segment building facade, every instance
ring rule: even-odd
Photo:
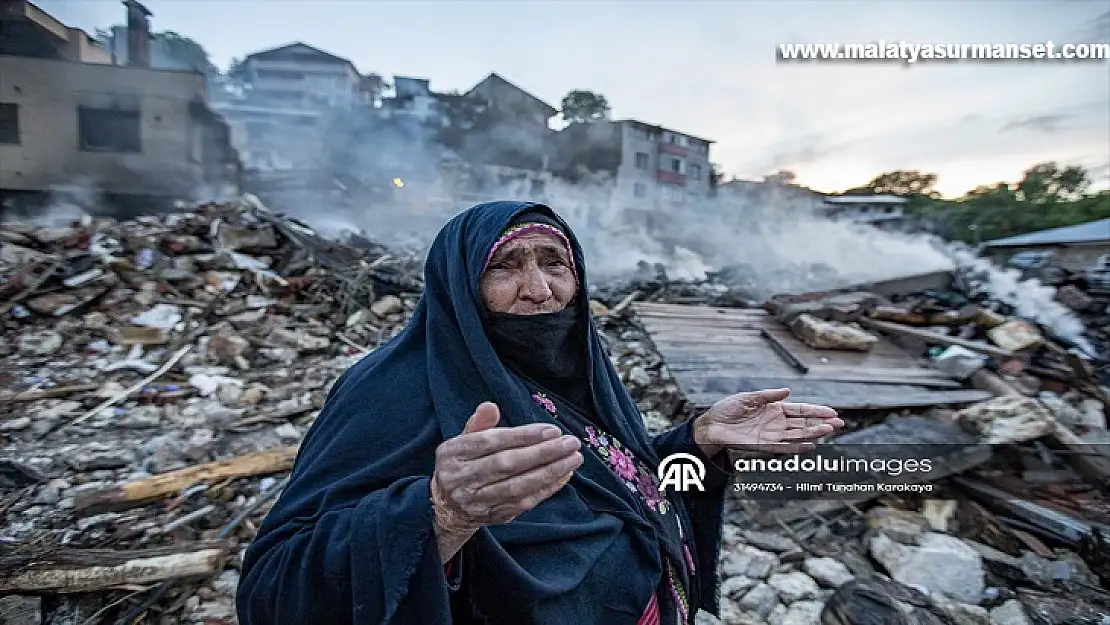
[[[899,196],[884,194],[854,195],[829,196],[824,199],[823,212],[825,216],[836,219],[844,219],[859,223],[881,227],[891,228],[901,226],[905,221],[907,217],[904,209],[909,200]]]
[[[168,71],[104,63],[102,53],[83,50],[89,40],[82,32],[78,45],[59,36],[63,33],[72,36],[74,29],[61,29],[27,3],[4,2],[3,26],[21,20],[19,40],[5,38],[0,53],[0,189],[9,192],[42,192],[83,179],[105,194],[187,199],[234,189],[238,181],[238,158],[230,143],[228,126],[206,106],[205,77],[195,72]],[[143,58],[142,52],[133,51],[132,58]],[[134,38],[138,46],[150,38]],[[12,10],[15,4],[25,5],[22,11]]]
[[[709,156],[712,141],[670,129],[634,120],[621,120],[572,124],[553,137],[555,168],[561,177],[576,181],[589,180],[593,185],[606,188],[605,197],[598,199],[588,221],[598,227],[611,228],[626,225],[657,233],[667,231],[672,220],[681,219],[708,199],[713,189]]]
[[[242,81],[245,87],[230,97],[221,98],[211,105],[229,122],[235,147],[241,152],[246,166],[260,171],[309,170],[320,168],[326,159],[323,137],[336,118],[364,106],[373,106],[378,83],[361,74],[351,61],[302,42],[296,42],[247,55],[242,62]]]

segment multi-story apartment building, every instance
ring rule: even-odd
[[[618,223],[642,223],[653,229],[664,228],[668,218],[708,198],[711,190],[709,151],[712,141],[663,127],[634,120],[620,120],[574,124],[560,131],[553,139],[554,169],[564,178],[578,179],[585,173],[607,176],[607,200],[590,217],[590,222],[602,225]]]
[[[205,77],[198,72],[149,69],[149,11],[134,1],[125,2],[128,12],[130,65],[111,65],[111,55],[81,30],[68,27],[25,0],[0,0],[0,143],[0,191],[11,197],[37,194],[84,179],[108,196],[142,196],[150,198],[190,199],[204,189],[235,187],[238,181],[238,157],[230,145],[228,126],[207,107]]]
[[[325,130],[334,116],[366,102],[374,96],[366,91],[367,82],[351,61],[301,42],[249,54],[242,61],[242,77],[245,87],[239,95],[214,102],[213,107],[225,117],[232,128],[233,140],[248,167],[265,170],[308,170],[320,166],[326,147],[322,139]]]

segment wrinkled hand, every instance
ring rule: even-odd
[[[772,389],[734,394],[718,401],[707,411],[696,419],[694,426],[694,439],[703,453],[710,458],[725,448],[781,453],[795,453],[807,451],[815,447],[814,441],[833,432],[844,425],[834,409],[812,404],[783,402],[790,394],[790,389]]]
[[[583,461],[578,437],[563,435],[557,425],[533,424],[515,427],[496,428],[500,415],[498,406],[486,401],[476,409],[461,434],[440,444],[436,451],[435,469],[431,481],[431,491],[437,535],[470,536],[482,526],[506,523],[550,497],[567,483]]]

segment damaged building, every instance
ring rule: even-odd
[[[709,156],[712,141],[663,127],[634,120],[621,120],[571,125],[553,136],[554,169],[562,177],[577,181],[587,175],[606,174],[610,205],[603,212],[596,212],[589,217],[591,225],[606,226],[615,219],[628,224],[640,226],[653,233],[667,232],[670,223],[685,211],[709,198],[712,189]]]
[[[66,26],[31,3],[21,0],[0,1],[0,27],[6,35],[0,39],[0,190],[8,206],[41,200],[49,190],[83,181],[122,206],[130,199],[153,202],[196,198],[198,194],[216,194],[236,189],[239,171],[237,154],[231,146],[228,127],[206,104],[205,78],[192,71],[157,70],[149,68],[150,12],[137,2],[127,2],[129,65],[114,65],[110,54],[79,29]]]

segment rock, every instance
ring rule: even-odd
[[[30,416],[24,416],[1,422],[0,423],[0,431],[10,432],[15,431],[21,431],[30,427],[32,422]]]
[[[909,545],[916,544],[922,533],[930,529],[927,520],[918,513],[886,507],[877,507],[868,511],[867,516],[870,525],[897,542]]]
[[[764,583],[760,583],[747,592],[740,600],[738,604],[740,608],[754,613],[761,617],[767,617],[774,609],[778,603],[776,591],[770,586]]]
[[[783,616],[777,620],[769,620],[770,625],[820,625],[821,612],[823,608],[823,602],[817,601],[801,601],[791,604]]]
[[[771,575],[767,580],[767,584],[774,588],[785,603],[790,604],[798,601],[816,598],[819,588],[816,582],[810,577],[804,573],[795,571],[790,573],[783,573]]]
[[[59,351],[63,345],[64,339],[59,333],[52,331],[44,331],[38,333],[21,335],[19,338],[19,350],[26,353],[37,356],[47,356],[55,353]]]
[[[0,597],[0,623],[7,625],[39,625],[42,621],[41,597],[14,596]]]
[[[822,586],[834,589],[854,578],[848,567],[839,561],[828,557],[808,558],[804,564],[804,571]]]
[[[780,561],[784,563],[795,564],[803,562],[808,554],[800,547],[795,547],[780,554],[779,556]]]
[[[952,618],[956,625],[991,625],[989,613],[985,608],[976,605],[972,605],[956,602],[938,601],[938,605],[946,611]]]
[[[735,576],[726,578],[722,581],[720,589],[722,596],[734,598],[738,598],[742,597],[744,593],[752,588],[757,582],[753,579],[746,576]]]
[[[870,550],[873,557],[884,566],[893,579],[909,586],[916,586],[961,602],[972,604],[979,602],[984,586],[984,574],[980,556],[974,549],[956,538],[942,534],[928,532],[921,535],[918,546],[908,546],[896,542],[884,534],[878,534],[871,539]]]
[[[767,532],[749,531],[744,531],[742,535],[749,544],[760,549],[777,553],[788,551],[797,547],[796,543],[790,538],[776,534]]]
[[[644,387],[651,384],[651,377],[643,367],[635,366],[629,371],[628,377],[630,383],[636,386]]]
[[[723,573],[727,576],[746,576],[758,579],[765,579],[779,562],[773,554],[748,546],[744,546],[725,557]]]
[[[1012,599],[991,610],[989,612],[991,625],[1032,625],[1032,621],[1028,618],[1021,603],[1017,600]]]
[[[405,309],[402,300],[396,296],[392,295],[388,295],[376,301],[371,307],[371,312],[379,318],[383,318],[393,314],[401,313]]]

